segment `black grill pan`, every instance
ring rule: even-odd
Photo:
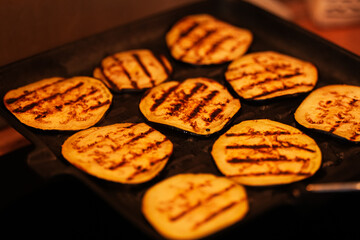
[[[58,76],[67,77],[83,75],[91,76],[93,70],[105,56],[120,51],[139,48],[147,48],[166,55],[170,60],[174,68],[172,79],[181,81],[189,77],[207,77],[212,78],[224,84],[224,74],[227,64],[202,67],[181,63],[172,59],[166,47],[164,38],[171,25],[185,15],[197,13],[208,13],[231,24],[251,30],[254,35],[254,40],[248,52],[271,50],[281,52],[314,63],[319,71],[319,80],[316,88],[330,84],[341,83],[359,85],[360,67],[359,57],[291,23],[277,17],[261,9],[242,1],[227,1],[222,0],[199,2],[118,27],[110,30],[60,47],[0,68],[1,98],[10,90],[47,77]],[[38,130],[22,125],[1,103],[0,112],[7,122],[32,142],[35,147],[28,157],[28,165],[46,180],[64,175],[73,177],[81,181],[108,203],[113,209],[151,237],[157,239],[162,239],[146,221],[141,213],[140,205],[143,194],[152,185],[166,178],[179,173],[210,173],[221,175],[211,158],[210,151],[213,143],[230,125],[220,132],[209,137],[194,136],[159,125],[150,124],[163,133],[174,143],[174,152],[164,170],[154,179],[147,183],[131,186],[104,181],[88,175],[70,165],[61,155],[61,144],[75,132],[45,131]],[[295,121],[293,115],[297,107],[307,95],[303,95],[259,103],[254,103],[241,100],[242,108],[230,124],[235,124],[245,120],[260,118],[266,118],[284,123],[298,128],[316,140],[323,153],[323,164],[320,170],[311,178],[295,183],[282,186],[266,187],[247,187],[250,204],[250,210],[246,217],[240,222],[222,232],[232,231],[272,209],[287,204],[297,204],[299,199],[294,197],[293,190],[300,189],[310,183],[315,183],[353,180],[360,176],[360,146],[322,133],[301,128]],[[115,94],[113,103],[105,118],[96,125],[103,126],[120,122],[145,122],[137,106],[144,92]],[[212,236],[221,237],[221,232]]]

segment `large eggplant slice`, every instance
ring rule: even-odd
[[[316,142],[311,138],[292,126],[266,119],[257,119],[244,121],[234,126],[216,140],[211,153],[218,168],[225,176],[241,184],[253,186],[261,186],[287,184],[307,178],[315,174],[320,167],[322,158],[321,152]]]
[[[174,81],[163,83],[149,90],[142,98],[139,106],[142,113],[149,121],[168,125],[198,135],[209,135],[221,130],[239,110],[241,106],[240,101],[232,96],[223,85],[214,80],[206,78],[190,78],[182,82]]]
[[[207,236],[233,224],[244,218],[248,211],[249,207],[246,191],[244,187],[224,177],[221,177],[210,174],[200,173],[196,174],[184,173],[166,179],[147,190],[142,200],[142,211],[145,217],[158,232],[167,239],[198,239]]]
[[[55,77],[44,79],[10,91],[4,97],[4,103],[7,109],[19,119],[22,123],[35,128],[46,130],[78,130],[85,129],[92,126],[102,119],[112,102],[112,95],[108,88],[99,80],[88,77],[79,76],[69,78]]]
[[[71,164],[88,173],[99,178],[115,182],[130,184],[136,184],[148,181],[155,177],[165,166],[173,151],[173,143],[162,134],[144,123],[120,123],[101,127],[95,127],[76,133],[67,139],[62,146],[62,154]]]

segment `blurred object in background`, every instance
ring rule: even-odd
[[[327,40],[355,54],[360,55],[360,0],[245,0],[276,15],[286,20],[290,21],[311,32],[318,35]]]
[[[163,0],[134,0],[130,1],[122,0],[50,0],[40,0],[22,1],[0,0],[0,27],[1,31],[0,44],[0,66],[4,66],[8,64],[66,44],[107,30],[146,17],[183,6],[200,0],[179,0],[175,1]]]
[[[287,20],[293,20],[295,16],[294,17],[293,9],[290,8],[287,3],[293,1],[273,0],[245,0],[245,1],[264,9],[265,10],[271,13]]]
[[[360,23],[360,0],[307,0],[307,4],[312,21],[319,27],[331,27],[346,26]]]

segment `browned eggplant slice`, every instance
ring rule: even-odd
[[[225,22],[219,20],[208,14],[197,14],[187,16],[179,20],[169,31],[166,36],[166,43],[173,57],[178,60],[188,63],[198,65],[202,65],[219,64],[233,60],[241,56],[248,50],[253,38],[252,34],[249,30],[231,25]]]
[[[201,173],[197,174],[184,173],[166,179],[150,188],[145,194],[142,200],[142,211],[145,217],[158,232],[167,239],[198,239],[204,237],[221,230],[241,220],[247,214],[249,207],[247,196],[245,188],[226,178],[208,174]]]
[[[295,118],[298,123],[303,126],[310,129],[316,129],[348,140],[354,142],[360,142],[360,86],[344,85],[330,85],[316,89],[306,97],[297,109],[295,113]]]
[[[92,175],[105,180],[127,184],[136,184],[146,182],[154,178],[165,166],[173,151],[173,145],[167,137],[144,123],[119,123],[102,127],[95,127],[78,132],[67,139],[62,146],[62,154],[69,162],[78,168]]]
[[[286,184],[305,179],[315,174],[320,167],[322,158],[321,152],[318,146],[314,140],[297,129],[288,125],[266,119],[258,119],[244,121],[234,126],[216,140],[211,153],[218,168],[225,176],[241,184],[255,186],[261,186]]]
[[[265,100],[277,97],[294,95],[311,91],[315,86],[318,79],[317,68],[311,63],[286,55],[271,51],[261,52],[251,53],[233,61],[229,66],[225,74],[225,77],[236,93],[242,98],[250,100]]]
[[[79,130],[87,128],[94,125],[101,119],[109,108],[112,102],[112,95],[108,89],[100,80],[88,77],[79,76],[68,78],[56,77],[44,79],[34,83],[9,91],[4,97],[4,103],[7,109],[19,119],[22,123],[35,128],[46,130]]]
[[[170,63],[164,55],[159,55],[147,49],[136,49],[116,53],[103,59],[100,66],[94,69],[93,76],[101,80],[114,92],[120,92],[123,90],[141,90],[153,87],[168,79],[168,78],[172,72],[172,67]]]
[[[240,101],[231,95],[224,86],[214,80],[206,78],[190,78],[182,82],[174,81],[163,83],[149,90],[142,99],[139,106],[142,113],[149,121],[167,125],[199,135],[209,135],[221,130],[239,110],[241,106]]]

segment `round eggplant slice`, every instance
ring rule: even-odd
[[[172,72],[172,67],[170,63],[164,55],[158,55],[147,49],[135,49],[116,53],[103,59],[100,66],[94,69],[93,76],[103,81],[112,91],[117,92],[128,90],[141,90],[153,87],[166,80],[167,80]]]
[[[108,88],[103,83],[97,79],[88,77],[79,76],[70,78],[55,77],[44,79],[10,91],[4,97],[4,103],[7,109],[19,119],[22,123],[35,128],[46,130],[81,130],[92,126],[102,119],[112,102],[112,95]]]
[[[315,90],[307,96],[297,109],[294,115],[297,122],[306,128],[319,130],[348,140],[354,142],[360,142],[360,86],[342,85],[327,85],[329,86],[322,87]]]
[[[225,77],[236,93],[241,97],[248,100],[265,100],[283,96],[290,96],[311,91],[315,86],[318,79],[317,68],[311,63],[286,55],[271,51],[264,52],[259,52],[248,54],[234,61],[229,65],[225,74]]]
[[[239,99],[234,98],[227,90],[224,86],[214,80],[206,78],[190,78],[182,82],[174,81],[163,83],[147,91],[141,100],[139,107],[142,113],[149,121],[174,127],[198,135],[209,135],[219,131],[224,127],[239,110],[241,106]]]
[[[147,190],[142,200],[142,212],[151,225],[163,236],[167,239],[198,239],[209,235],[219,231],[243,219],[248,212],[249,206],[246,192],[244,187],[226,178],[204,173],[193,174],[187,173],[182,173],[166,179]]]
[[[146,182],[154,178],[165,166],[173,151],[173,144],[162,134],[144,123],[119,123],[102,127],[95,127],[76,133],[67,139],[62,146],[62,155],[73,165],[87,173],[96,177],[110,181],[128,184],[136,184]]]
[[[258,119],[244,121],[234,126],[216,140],[213,146],[211,153],[218,168],[225,176],[241,184],[252,186],[261,186],[286,184],[305,179],[315,174],[320,167],[322,158],[321,152],[318,146],[314,140],[297,129],[281,123],[265,119]]]
[[[197,14],[187,16],[179,20],[169,31],[166,36],[166,43],[173,57],[180,61],[196,65],[203,65],[218,64],[231,61],[243,55],[248,50],[253,38],[252,33],[246,29],[237,27],[219,20],[208,14]]]

